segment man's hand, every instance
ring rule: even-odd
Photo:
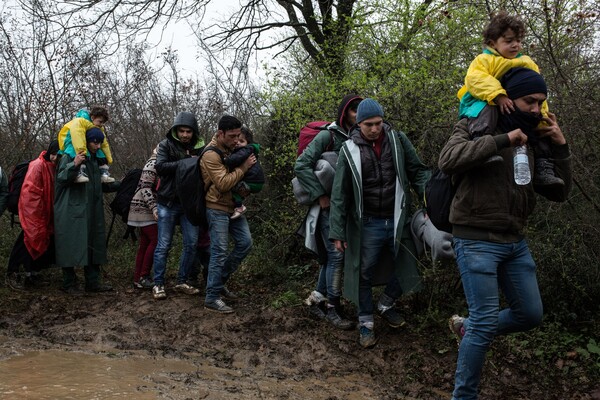
[[[539,137],[550,137],[550,139],[554,144],[561,145],[566,144],[566,140],[557,122],[555,114],[549,112],[548,117],[544,117],[543,120],[547,125],[536,127],[536,132]]]
[[[81,152],[75,156],[74,161],[74,165],[76,166],[80,166],[86,159],[86,153],[87,152],[83,151]]]
[[[344,252],[347,247],[347,242],[343,242],[340,240],[334,240],[334,244],[337,251],[344,253]]]
[[[505,114],[510,114],[513,110],[514,112],[514,104],[512,100],[510,99],[505,95],[502,94],[497,96],[494,100],[498,107],[500,112],[504,115]]]
[[[319,204],[321,209],[329,209],[330,207],[330,200],[329,196],[325,195],[323,195],[319,197]]]
[[[520,130],[522,129],[517,129],[507,133],[508,137],[510,141],[511,147],[514,147],[523,145],[527,143],[527,136]]]
[[[256,162],[256,156],[253,154],[246,159],[243,165],[245,169],[245,171],[249,170]]]

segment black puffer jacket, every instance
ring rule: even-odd
[[[386,123],[383,124],[383,136],[381,154],[380,160],[377,158],[373,148],[373,143],[366,140],[360,133],[360,128],[356,125],[350,133],[350,138],[356,145],[360,146],[364,207],[364,215],[374,217],[391,218],[394,214],[395,195],[396,175],[391,147],[386,133],[392,128]]]
[[[246,146],[235,149],[231,154],[224,158],[224,164],[231,170],[243,164],[250,155],[255,154],[257,162],[246,172],[242,180],[249,183],[265,184],[265,176],[261,165],[258,158],[260,146],[256,143],[253,143]]]
[[[170,206],[174,202],[178,202],[175,185],[175,177],[179,161],[185,158],[199,155],[204,144],[199,137],[198,126],[194,114],[187,112],[180,112],[175,118],[173,125],[166,134],[166,138],[159,143],[155,167],[159,178],[159,183],[157,191],[157,202],[162,205]],[[192,128],[193,132],[192,140],[186,144],[182,143],[178,138],[176,128],[179,126],[186,126]]]

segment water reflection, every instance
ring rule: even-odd
[[[38,352],[29,352],[0,361],[0,399],[110,399],[127,397],[137,399],[157,399],[153,381],[174,373],[191,373],[198,370],[193,364],[178,360],[130,357],[126,358],[113,358],[76,352],[54,351],[42,351]]]

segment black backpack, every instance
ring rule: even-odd
[[[27,161],[21,162],[15,166],[9,176],[8,183],[7,208],[13,215],[12,218],[12,222],[14,225],[14,215],[18,215],[18,204],[22,186],[31,161]]]
[[[456,185],[452,181],[452,176],[446,174],[440,170],[436,169],[427,183],[425,187],[425,198],[426,212],[434,226],[439,230],[452,233],[452,225],[449,221],[450,210],[452,201],[456,193]]]
[[[113,199],[109,205],[113,215],[112,219],[106,239],[107,248],[115,220],[117,215],[120,216],[122,221],[127,224],[131,201],[136,192],[140,178],[143,170],[139,168],[133,168],[128,170],[121,183]],[[130,237],[135,241],[137,239],[134,227],[128,225],[124,234],[123,239],[126,239]]]
[[[134,168],[127,171],[127,172],[122,180],[119,188],[110,204],[110,207],[114,215],[120,216],[123,222],[127,223],[131,202],[135,194],[143,170],[139,168]]]
[[[214,146],[209,146],[202,149],[199,157],[192,157],[183,159],[178,162],[175,181],[176,193],[185,214],[188,219],[193,225],[198,226],[207,227],[205,194],[206,195],[205,185],[202,176],[200,164],[200,159],[206,151],[211,150],[215,151],[223,159],[223,152]]]

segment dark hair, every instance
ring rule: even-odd
[[[253,133],[249,128],[244,125],[241,129],[241,132],[244,136],[249,145],[250,144],[254,143],[253,134]]]
[[[103,117],[105,120],[105,122],[109,120],[109,114],[107,108],[103,106],[92,106],[90,112],[90,116],[93,120],[94,117]]]
[[[509,29],[511,29],[519,40],[522,40],[525,35],[525,24],[516,16],[509,15],[506,11],[501,11],[493,15],[489,23],[482,33],[484,41],[484,44],[488,45],[493,41],[498,40]]]
[[[218,122],[218,130],[225,132],[231,130],[233,130],[238,129],[242,127],[242,122],[235,117],[230,115],[223,115]]]

